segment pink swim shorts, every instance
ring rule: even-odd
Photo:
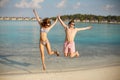
[[[75,43],[73,42],[67,42],[67,40],[64,44],[64,50],[63,48],[64,52],[65,53],[74,53],[75,51]]]

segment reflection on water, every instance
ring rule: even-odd
[[[45,50],[45,55],[47,67],[49,70],[53,70],[54,69],[60,71],[58,70],[63,70],[77,68],[83,68],[93,66],[112,65],[119,65],[120,63],[120,35],[119,37],[120,25],[118,24],[98,24],[80,23],[76,23],[76,27],[84,27],[90,25],[92,25],[94,29],[83,31],[78,32],[75,39],[76,45],[76,51],[77,49],[80,53],[80,56],[81,57],[72,59],[64,57],[62,52],[65,35],[63,27],[58,23],[55,27],[52,28],[48,35],[49,40],[51,43],[52,49],[56,50],[60,50],[59,51],[61,55],[60,57],[50,56],[48,55],[46,51]],[[41,69],[41,62],[39,50],[39,26],[37,22],[33,21],[0,21],[0,67],[5,69],[0,69],[0,72],[9,72],[19,70],[26,71],[36,71],[39,69]],[[9,67],[10,69],[8,70],[7,68]],[[23,66],[23,65],[27,65],[28,66]]]

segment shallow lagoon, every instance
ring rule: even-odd
[[[50,71],[62,71],[71,70],[84,69],[100,67],[120,65],[120,24],[106,24],[86,23],[76,23],[76,27],[83,27],[91,25],[93,26],[93,29],[89,30],[83,31],[78,32],[75,39],[76,46],[76,50],[78,50],[80,54],[80,58],[72,58],[74,59],[64,57],[63,52],[62,53],[64,39],[65,35],[63,27],[58,22],[51,30],[48,35],[49,40],[51,43],[52,49],[57,50],[60,52],[60,57],[53,56],[49,56],[45,50],[45,55],[47,70]],[[8,73],[17,73],[17,71],[21,73],[40,72],[41,72],[42,67],[41,62],[39,50],[39,26],[37,22],[35,21],[0,21],[0,70],[1,74]]]

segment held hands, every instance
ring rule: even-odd
[[[58,15],[57,18],[60,19],[60,15]]]

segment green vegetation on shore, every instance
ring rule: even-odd
[[[69,20],[73,19],[78,22],[91,22],[104,23],[120,23],[120,16],[110,16],[112,15],[106,16],[102,16],[100,15],[98,16],[90,14],[89,15],[87,14],[75,14],[71,15],[64,15],[60,17],[64,20]],[[55,17],[52,17],[52,19],[55,19]]]

